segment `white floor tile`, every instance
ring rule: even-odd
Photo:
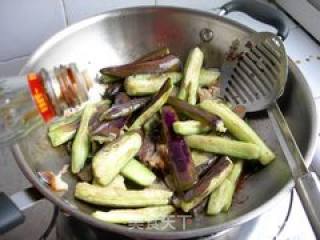
[[[122,0],[92,0],[88,1],[80,0],[63,0],[64,2],[68,23],[69,24],[79,21],[85,18],[99,14],[109,10],[120,8],[130,7],[134,6],[151,5],[155,5],[155,0],[132,0],[128,1]]]
[[[0,3],[0,28],[1,32],[0,43],[0,61],[4,61],[31,54],[39,45],[55,33],[65,27],[65,21],[62,4],[61,0],[30,0],[26,1],[14,0],[2,0]]]
[[[284,41],[288,55],[297,63],[297,65],[304,75],[311,88],[314,97],[320,97],[320,83],[319,79],[320,59],[320,46],[300,28],[296,28],[291,31],[287,40]]]

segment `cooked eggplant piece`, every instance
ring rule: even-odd
[[[196,166],[196,169],[199,177],[203,176],[210,168],[212,164],[216,164],[215,163],[218,158],[217,156],[213,156],[213,157],[209,159],[206,163]]]
[[[165,219],[166,217],[175,211],[174,207],[170,205],[165,205],[167,206],[150,207],[137,209],[113,210],[106,212],[101,211],[97,211],[92,214],[92,216],[96,218],[106,222],[122,224],[135,223],[140,223],[158,221]]]
[[[173,129],[173,124],[178,121],[178,117],[174,109],[170,106],[166,106],[162,108],[162,121],[164,133],[168,150],[168,159],[171,175],[172,173],[175,188],[179,193],[190,188],[197,180],[197,175],[195,167],[193,162],[191,158],[191,154],[189,148],[183,138],[183,137],[176,134]]]
[[[127,190],[127,188],[125,184],[125,180],[123,176],[122,175],[118,175],[112,180],[113,181],[106,186],[103,186],[99,184],[97,180],[94,178],[92,182],[93,185],[104,188],[119,189],[123,190]]]
[[[149,157],[148,158],[146,157],[142,159],[139,159],[143,162],[149,167],[153,169],[162,170],[166,169],[167,165],[167,161],[168,155],[167,147],[163,144],[156,144],[155,147],[155,152]]]
[[[118,136],[120,132],[120,131],[125,125],[127,121],[127,119],[125,118],[119,118],[106,122],[102,122],[101,125],[98,126],[90,132],[90,135],[93,136],[101,136],[114,138]]]
[[[220,213],[223,209],[226,204],[226,199],[229,198],[230,192],[230,191],[232,188],[232,183],[227,179],[225,179],[221,185],[214,191],[211,193],[210,198],[208,203],[207,212],[208,215],[216,215]]]
[[[201,177],[197,183],[189,190],[184,194],[184,199],[181,203],[181,207],[184,212],[188,212],[192,209],[198,205],[213,191],[222,184],[222,183],[227,177],[230,173],[232,169],[233,164],[232,164],[231,160],[226,157],[222,157],[209,169],[205,175]]]
[[[92,165],[91,164],[87,164],[85,167],[80,170],[81,171],[77,173],[77,177],[83,182],[91,182],[93,179],[92,169]]]
[[[204,87],[208,87],[217,84],[220,76],[220,72],[219,69],[213,68],[208,69],[202,68],[200,71],[199,82],[199,86]]]
[[[199,101],[200,103],[206,100],[216,100],[220,98],[221,97],[220,92],[220,88],[215,86],[211,86],[210,88],[199,88],[197,92],[198,93]]]
[[[97,103],[93,104],[96,106],[96,110],[94,114],[91,117],[89,121],[89,132],[90,132],[97,128],[101,123],[101,121],[99,119],[100,115],[104,112],[110,107],[111,101],[109,100],[102,100]]]
[[[78,173],[83,167],[87,159],[89,152],[89,121],[92,115],[95,113],[96,109],[95,105],[91,104],[87,104],[83,112],[81,119],[80,126],[78,130],[72,145],[72,156],[71,154],[72,160],[71,169],[73,173]]]
[[[200,104],[201,108],[218,116],[222,119],[226,127],[233,136],[240,140],[258,145],[261,150],[259,161],[264,165],[268,164],[275,159],[275,155],[263,141],[250,126],[235,113],[229,108],[224,104],[215,101],[207,100]]]
[[[157,73],[170,72],[179,71],[181,67],[181,64],[180,59],[173,55],[171,55],[164,56],[166,57],[145,62],[132,63],[113,67],[110,67],[104,68],[100,70],[101,74],[114,76],[124,78],[132,75],[146,73]]]
[[[174,132],[181,135],[191,135],[209,132],[211,128],[206,124],[205,124],[202,122],[193,120],[190,120],[186,121],[176,121],[173,125]]]
[[[195,135],[190,136],[185,136],[185,140],[190,148],[213,153],[218,154],[239,158],[251,160],[252,159],[259,159],[261,154],[261,149],[257,144],[243,142],[229,139],[222,137],[215,136]]]
[[[134,75],[127,77],[123,84],[125,88],[127,93],[131,96],[140,96],[149,95],[157,93],[165,81],[169,78],[171,78],[174,84],[180,83],[183,77],[182,73],[178,72],[166,72],[168,73],[154,74],[140,74]],[[220,73],[214,70],[201,69],[200,73],[199,82],[199,86],[208,86],[217,82],[217,77]],[[214,91],[214,89],[220,89],[217,87],[212,87],[212,85],[209,89],[201,88],[199,90],[203,89],[203,91],[206,90],[211,97],[206,99],[212,99],[213,95],[218,96],[219,91]],[[174,94],[178,96],[178,93]]]
[[[72,139],[76,134],[77,128],[79,127],[79,123],[80,121],[77,122],[71,123],[70,123],[60,127],[48,132],[48,136],[50,140],[53,147],[56,147],[61,145]]]
[[[174,85],[182,79],[182,74],[177,72],[167,72],[169,73],[155,74],[141,74],[130,76],[125,80],[124,85],[125,88],[128,95],[133,96],[141,96],[150,95],[158,92],[167,79],[170,78],[173,82]]]
[[[204,56],[200,48],[196,47],[190,51],[189,55],[186,62],[184,69],[184,77],[179,91],[178,96],[179,99],[188,101],[188,103],[195,105],[197,101],[197,90],[199,85],[199,81],[200,71],[203,61]]]
[[[156,145],[151,139],[149,136],[150,135],[145,135],[143,139],[143,143],[139,151],[138,156],[141,161],[145,163],[147,163],[152,157],[156,150]]]
[[[140,108],[146,105],[150,99],[149,97],[142,97],[144,98],[139,98],[131,100],[128,102],[121,104],[117,104],[113,105],[113,106],[103,113],[101,114],[100,118],[101,122],[103,120],[111,120],[116,118],[128,116],[129,115]]]
[[[202,202],[191,210],[191,213],[193,217],[197,217],[205,212],[206,207],[208,203],[208,199],[209,199],[208,197],[203,200],[202,201]]]
[[[232,199],[236,188],[237,182],[241,174],[243,167],[243,161],[241,160],[237,160],[234,164],[231,172],[229,175],[219,187],[211,194],[210,199],[208,205],[207,213],[210,215],[215,215],[221,212],[222,211],[227,212],[229,209],[232,203]]]
[[[128,164],[124,166],[121,170],[121,174],[128,179],[142,186],[149,186],[156,180],[156,176],[154,173],[141,163],[135,159],[131,159]]]
[[[103,84],[108,84],[113,83],[117,81],[122,80],[122,78],[114,76],[108,75],[110,74],[101,74],[100,78],[99,76],[99,81]]]
[[[133,132],[129,132],[121,136],[118,140],[104,146],[94,157],[92,161],[93,163],[93,172],[95,177],[101,185],[107,185],[118,175],[121,170],[138,152],[142,144],[142,139],[139,133]]]
[[[165,47],[158,49],[154,51],[150,52],[147,54],[141,57],[134,61],[134,63],[138,63],[150,61],[163,58],[164,57],[169,55],[170,53],[170,49],[166,47]]]
[[[166,103],[172,91],[173,87],[173,85],[172,80],[168,79],[161,88],[157,94],[153,96],[153,97],[147,106],[146,106],[144,111],[137,118],[133,123],[130,128],[130,130],[138,129],[139,128],[149,119],[160,110],[162,106]]]
[[[169,191],[153,189],[137,190],[127,190],[112,188],[107,188],[96,186],[86,183],[77,183],[75,190],[75,196],[76,198],[92,204],[103,206],[114,207],[144,207],[149,206],[164,205],[169,204],[170,198],[172,197],[173,193]]]
[[[200,166],[201,165],[207,164],[211,159],[216,159],[216,156],[214,154],[207,152],[195,150],[193,150],[191,151],[192,159],[196,167]]]
[[[204,55],[201,50],[197,47],[193,49],[192,49],[189,54],[184,68],[184,78],[180,87],[180,92],[179,90],[178,98],[182,100],[186,100],[191,104],[196,104],[197,96],[197,90],[199,85],[199,81],[200,71],[203,63]]]
[[[125,117],[121,117],[114,119],[110,121],[106,121],[100,120],[101,116],[104,112],[99,112],[95,113],[94,115],[91,119],[89,125],[91,126],[89,127],[91,138],[92,140],[102,138],[108,138],[103,140],[107,140],[107,142],[114,140],[117,136],[119,136],[121,130],[125,125],[129,119],[129,115]],[[124,93],[118,93],[115,98],[115,103],[117,107],[118,106],[122,104],[126,104],[131,99]]]
[[[143,126],[144,131],[146,134],[146,135],[150,134],[151,136],[151,134],[155,128],[159,128],[159,127],[161,124],[161,122],[159,114],[155,113],[157,114],[154,114],[151,118],[147,120]]]
[[[168,104],[169,104],[174,107],[177,111],[186,115],[192,119],[200,121],[205,122],[210,126],[211,126],[215,129],[220,119],[220,118],[215,115],[200,108],[192,105],[184,101],[174,97],[169,97],[168,100]]]
[[[192,52],[189,60],[189,58],[188,57],[187,62],[185,68],[185,80],[188,76],[191,80],[190,81],[188,92],[188,103],[195,105],[197,102],[197,92],[199,85],[199,80],[201,67],[203,63],[204,58],[204,54],[202,52],[199,48],[195,48]]]
[[[124,92],[120,92],[115,96],[114,100],[114,104],[122,104],[126,103],[130,101],[130,97]]]
[[[112,99],[121,91],[123,87],[123,83],[118,82],[111,84],[110,85],[109,83],[106,89],[104,94],[104,98]]]
[[[229,190],[226,196],[225,195],[226,202],[223,208],[223,212],[227,212],[231,206],[232,202],[233,196],[235,192],[237,184],[243,170],[243,160],[240,160],[240,159],[235,162],[231,172],[227,179],[230,181],[231,185],[230,192]]]
[[[48,129],[49,133],[51,131],[57,130],[55,129],[63,127],[65,126],[68,126],[69,124],[80,123],[81,117],[83,110],[80,110],[70,115],[58,118],[58,119],[50,124]]]

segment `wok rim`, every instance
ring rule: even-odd
[[[24,175],[43,196],[57,206],[63,211],[90,225],[106,231],[110,231],[132,237],[154,238],[171,239],[182,239],[194,237],[198,237],[213,234],[237,226],[257,217],[265,212],[273,206],[285,193],[290,191],[294,185],[292,179],[273,197],[255,209],[245,214],[230,221],[220,224],[196,229],[170,232],[149,230],[130,229],[126,226],[104,222],[96,219],[87,214],[83,213],[76,208],[71,207],[69,204],[53,194],[46,186],[41,183],[25,160],[18,143],[15,143],[12,147],[12,151],[19,167]],[[118,9],[110,11],[94,16],[71,25],[60,31],[45,42],[35,51],[21,70],[20,75],[31,69],[34,62],[46,52],[46,49],[74,32],[110,17],[115,16],[133,14],[143,11],[148,12],[163,10],[168,10],[180,12],[188,14],[211,18],[232,25],[245,32],[250,33],[255,31],[246,26],[233,20],[205,11],[186,8],[166,6],[157,7],[144,6],[134,7]],[[312,157],[316,149],[318,130],[318,124],[315,103],[310,88],[301,72],[290,58],[289,61],[289,67],[292,72],[302,84],[303,91],[309,94],[307,100],[309,105],[312,117],[311,136],[309,140],[309,145],[305,157],[307,165],[311,165]]]

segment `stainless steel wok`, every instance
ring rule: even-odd
[[[196,45],[200,45],[206,52],[206,67],[221,67],[225,54],[234,40],[247,36],[253,31],[240,24],[217,15],[199,11],[168,7],[140,7],[113,11],[83,21],[67,28],[50,39],[37,50],[22,70],[21,74],[44,67],[49,68],[62,64],[75,62],[82,68],[88,68],[93,77],[101,67],[129,62],[147,52],[162,46],[167,46],[177,55],[184,59],[189,50]],[[183,229],[180,223],[175,223],[175,230],[165,229],[161,231],[153,230],[130,229],[126,226],[104,223],[92,218],[90,214],[94,207],[74,199],[73,195],[75,179],[71,174],[64,175],[64,179],[69,183],[69,191],[63,195],[53,193],[37,176],[37,171],[51,170],[57,173],[64,164],[68,164],[70,160],[63,148],[58,149],[52,148],[47,138],[46,125],[41,126],[13,146],[13,151],[18,164],[24,174],[41,194],[55,204],[63,211],[95,227],[133,237],[165,239],[176,239],[207,235],[227,229],[256,217],[272,207],[281,197],[292,188],[291,175],[267,115],[263,112],[258,114],[250,115],[251,124],[278,156],[274,162],[248,179],[241,190],[236,194],[236,200],[228,213],[213,217],[201,216]],[[288,83],[284,94],[280,101],[280,105],[306,161],[310,164],[314,152],[317,135],[317,123],[315,105],[309,88],[303,76],[294,63],[290,60],[289,67]],[[275,21],[269,21],[268,11],[252,14],[262,20],[270,22],[279,27]],[[210,29],[213,33],[212,40],[203,37],[200,33],[203,29]],[[279,16],[272,17],[282,23]],[[280,34],[284,32],[280,27]]]

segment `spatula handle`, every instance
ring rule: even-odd
[[[310,172],[296,180],[295,184],[296,190],[299,196],[301,201],[312,227],[317,239],[320,239],[320,183],[319,179],[315,173],[314,172]]]
[[[285,156],[287,160],[295,182],[296,189],[301,201],[317,239],[320,239],[320,183],[319,179],[315,173],[309,172],[304,162],[304,159],[300,151],[288,125],[278,105],[274,103],[268,110],[268,114]]]

